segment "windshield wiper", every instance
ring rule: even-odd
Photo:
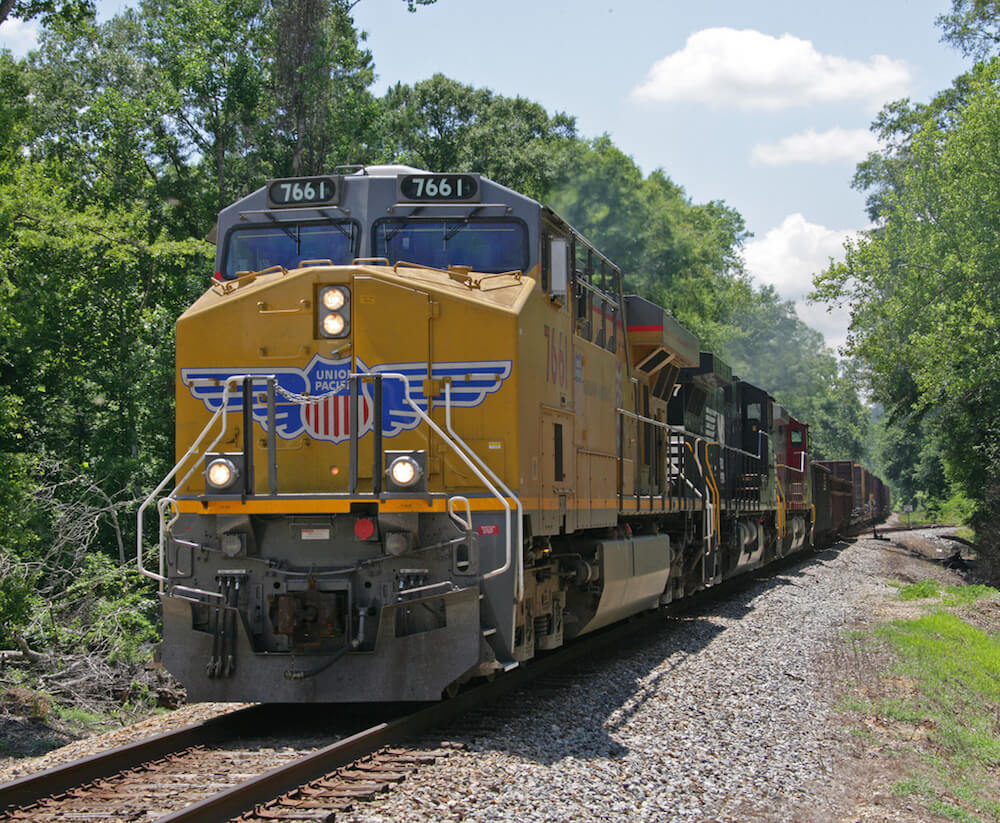
[[[319,213],[328,218],[333,226],[344,236],[353,242],[354,238],[354,224],[352,223],[336,219],[324,209],[318,209]]]
[[[266,216],[292,240],[296,245],[296,251],[298,250],[299,244],[299,240],[296,231],[294,234],[290,227],[283,225],[283,221],[280,221],[271,214],[266,212]]]
[[[387,246],[398,234],[408,228],[410,224],[409,221],[401,221],[398,227],[394,229],[391,229],[387,227],[384,230],[384,241]]]
[[[466,222],[453,224],[453,228],[445,232],[444,239],[445,244],[468,226],[467,221]]]

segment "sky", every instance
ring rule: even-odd
[[[812,0],[705,0],[699,3],[655,0],[442,0],[410,14],[402,0],[360,0],[354,10],[356,24],[365,31],[377,72],[376,94],[398,82],[412,84],[439,72],[464,83],[532,100],[575,117],[579,135],[592,138],[605,133],[648,174],[659,167],[696,202],[722,200],[742,213],[752,237],[743,251],[748,270],[758,282],[772,284],[834,348],[844,343],[848,319],[844,312],[806,303],[812,275],[842,255],[842,241],[867,226],[863,195],[849,186],[856,163],[877,146],[868,128],[883,104],[905,97],[925,102],[971,65],[941,41],[935,18],[950,8],[949,0],[845,0],[835,3]],[[38,26],[9,21],[0,27],[0,43],[20,56],[34,44]],[[98,0],[99,15],[107,17],[125,5],[125,0]]]

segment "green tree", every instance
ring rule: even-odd
[[[1000,261],[1000,189],[996,158],[1000,155],[1000,59],[981,63],[926,107],[900,103],[883,113],[876,125],[878,133],[890,136],[889,146],[860,167],[855,184],[870,191],[869,206],[878,226],[847,246],[846,262],[831,267],[816,279],[817,294],[826,300],[847,302],[853,312],[849,348],[866,366],[874,397],[885,405],[890,424],[933,440],[934,446],[919,444],[919,460],[897,475],[899,480],[921,477],[925,451],[941,461],[946,479],[978,503],[978,523],[996,522],[1000,509],[994,509],[1000,460],[1000,432],[995,422],[995,399],[1000,391],[1000,296],[996,275]]]
[[[378,136],[379,114],[378,103],[368,89],[375,77],[370,52],[362,48],[345,0],[272,0],[269,54],[270,75],[268,105],[273,101],[273,115],[262,120],[272,134],[259,130],[261,147],[266,153],[269,140],[276,141],[274,159],[275,176],[322,174],[337,165],[368,162],[373,158]]]
[[[818,459],[847,459],[861,461],[865,458],[869,416],[856,391],[856,378],[848,364],[841,364],[826,347],[823,336],[800,320],[791,301],[782,301],[772,287],[766,286],[756,291],[735,310],[734,331],[724,351],[735,373],[748,381],[765,388],[795,417],[810,424],[811,454]]]
[[[173,320],[203,288],[211,248],[201,241],[148,241],[148,216],[140,210],[107,211],[95,206],[79,209],[41,163],[25,163],[0,193],[0,268],[0,293],[0,382],[19,414],[21,444],[12,444],[20,453],[54,457],[95,479],[109,497],[123,490],[133,495],[167,470],[172,453]]]
[[[572,118],[560,113],[550,117],[542,106],[521,98],[507,98],[485,89],[475,89],[439,74],[412,86],[399,84],[389,89],[382,101],[384,112],[383,158],[387,161],[407,164],[433,171],[481,172],[494,180],[535,198],[542,199],[559,171],[563,153],[575,136],[575,124]]]
[[[958,48],[966,55],[982,59],[997,51],[1000,46],[1000,4],[995,0],[952,0],[952,13],[939,16],[936,21],[943,31],[943,40]]]
[[[751,290],[743,272],[740,250],[747,235],[741,215],[723,203],[693,204],[683,190],[658,169],[645,179],[633,160],[604,136],[591,141],[576,141],[570,145],[560,175],[547,198],[551,205],[623,269],[626,289],[642,294],[666,307],[701,337],[703,347],[720,350],[732,334],[733,307],[737,301],[748,297]]]
[[[26,20],[40,18],[45,24],[50,24],[56,21],[61,21],[69,23],[77,23],[94,15],[94,5],[93,0],[0,0],[0,25],[10,17]]]
[[[249,152],[254,157],[253,127],[257,124],[258,107],[267,78],[261,57],[265,52],[267,9],[265,0],[183,0],[144,0],[140,6],[142,41],[138,46],[147,66],[154,70],[166,93],[163,129],[179,138],[181,150],[188,154],[196,152],[211,169],[216,191],[215,210],[222,208],[244,190],[247,177],[253,177],[253,165],[237,160]]]

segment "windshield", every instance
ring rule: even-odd
[[[443,219],[386,219],[375,222],[373,256],[388,258],[391,263],[403,261],[443,269],[451,265],[469,266],[475,271],[491,273],[528,269],[527,231],[522,223],[509,220]]]
[[[259,271],[277,265],[295,269],[303,260],[329,260],[334,264],[349,264],[356,256],[355,225],[348,221],[334,223],[290,224],[236,228],[230,233],[224,266],[222,274],[227,279],[234,278],[238,272]]]

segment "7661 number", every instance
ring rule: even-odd
[[[400,183],[400,191],[404,199],[413,200],[460,200],[467,201],[476,197],[478,190],[478,182],[474,176],[461,174],[452,174],[448,175],[413,175],[403,178]]]
[[[272,183],[269,190],[269,198],[273,204],[280,205],[329,202],[334,198],[336,191],[335,184],[331,178],[322,177],[320,178],[307,178],[280,180]]]

